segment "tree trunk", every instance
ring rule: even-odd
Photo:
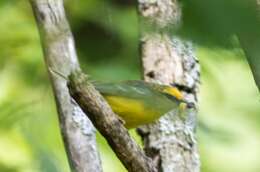
[[[95,134],[95,130],[90,121],[71,97],[68,90],[66,80],[52,71],[59,72],[66,76],[70,74],[74,70],[78,69],[79,65],[74,44],[74,40],[70,30],[70,28],[65,15],[63,4],[63,0],[30,0],[38,26],[40,32],[41,40],[45,58],[46,65],[48,69],[56,101],[59,117],[61,131],[65,144],[68,157],[72,171],[81,172],[98,172],[102,171],[99,156],[97,151]]]
[[[181,11],[180,6],[176,0],[139,0],[138,8],[140,16],[141,32],[141,54],[144,77],[146,81],[154,82],[176,86],[182,91],[188,101],[197,104],[197,96],[199,83],[200,71],[198,60],[196,59],[192,45],[190,42],[185,42],[175,37],[171,36],[170,31],[177,27],[179,25],[181,18]],[[200,171],[200,164],[195,135],[196,120],[197,108],[186,110],[184,115],[177,112],[171,112],[167,114],[155,123],[139,128],[138,131],[142,137],[145,145],[145,150],[148,155],[151,156],[156,164],[159,171],[168,172],[196,172]]]

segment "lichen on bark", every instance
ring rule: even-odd
[[[181,22],[181,10],[180,5],[177,1],[171,0],[139,0],[139,9],[141,29],[140,48],[143,70],[144,80],[158,83],[172,85],[178,87],[183,93],[187,101],[192,102],[196,105],[195,108],[187,110],[184,116],[177,111],[168,113],[153,124],[141,127],[138,130],[139,134],[142,136],[147,154],[152,157],[159,171],[168,172],[198,172],[200,168],[200,163],[195,134],[197,107],[197,97],[199,84],[200,72],[199,62],[195,55],[192,43],[184,41],[170,33],[170,30],[177,28]],[[155,29],[151,28],[148,27],[155,27]]]

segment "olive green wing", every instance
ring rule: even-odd
[[[95,88],[103,95],[106,96],[117,96],[130,99],[137,100],[143,103],[146,107],[151,108],[153,108],[158,111],[162,112],[166,112],[175,107],[176,107],[174,103],[175,102],[170,101],[166,96],[152,87],[149,83],[139,80],[133,80],[129,81],[124,81],[113,83],[106,83],[98,82],[94,83]]]
[[[134,81],[129,81],[113,82],[115,83],[109,82],[111,83],[99,82],[93,83],[95,87],[101,94],[106,95],[110,95],[127,97],[132,98],[147,97],[155,96],[161,96],[159,93],[153,90],[146,85],[148,84],[143,81],[136,81],[132,80]]]

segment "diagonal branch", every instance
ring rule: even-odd
[[[52,84],[58,110],[60,123],[61,132],[64,140],[68,157],[72,171],[81,172],[101,172],[102,170],[96,145],[95,130],[93,126],[89,120],[72,98],[70,97],[67,85],[67,81],[53,73],[49,71],[49,75]],[[73,37],[71,33],[69,25],[66,18],[62,0],[30,0],[31,5],[38,25],[47,68],[60,72],[66,76],[74,70],[79,68]]]
[[[89,117],[95,126],[106,139],[118,157],[124,165],[128,170],[130,172],[157,172],[150,158],[148,158],[140,148],[133,140],[130,136],[127,130],[123,125],[123,122],[119,120],[110,107],[104,99],[94,87],[91,83],[88,82],[87,77],[83,73],[79,72],[75,72],[70,75],[69,89],[71,94],[83,110]]]

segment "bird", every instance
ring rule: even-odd
[[[177,87],[152,83],[140,80],[126,80],[128,81],[110,82],[94,82],[93,84],[105,99],[111,107],[114,112],[123,120],[127,129],[135,128],[141,125],[152,123],[168,112],[173,110],[177,110],[187,108],[185,107],[191,108],[194,104],[188,102],[184,100],[184,97]]]

